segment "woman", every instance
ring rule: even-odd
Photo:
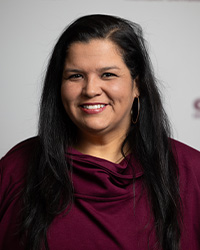
[[[143,37],[141,29],[138,25],[117,17],[105,15],[90,15],[79,18],[66,29],[59,39],[52,54],[47,70],[42,97],[38,137],[27,140],[14,147],[1,161],[1,226],[0,249],[68,249],[73,250],[92,249],[132,249],[195,250],[200,249],[200,217],[199,213],[200,203],[200,156],[199,152],[171,139],[167,118],[163,109]]]

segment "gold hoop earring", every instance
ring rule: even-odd
[[[134,98],[133,104],[131,112],[131,120],[133,124],[136,124],[138,120],[140,111],[140,103],[139,96],[138,96]],[[137,114],[135,116],[134,114],[136,110]],[[137,104],[135,100],[137,99]]]

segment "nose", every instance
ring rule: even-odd
[[[82,90],[82,94],[86,96],[91,98],[95,96],[101,95],[102,91],[101,84],[101,80],[96,77],[90,77],[85,80],[85,83]]]

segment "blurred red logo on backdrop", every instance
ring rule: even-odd
[[[199,98],[195,100],[193,104],[195,110],[195,114],[193,115],[197,118],[200,118],[200,98]]]

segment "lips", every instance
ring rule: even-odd
[[[106,109],[107,104],[103,103],[85,103],[81,105],[80,106],[81,110],[88,114],[96,114],[101,112]]]
[[[94,105],[80,105],[85,109],[98,109],[102,108],[106,106],[105,104],[96,104]]]

